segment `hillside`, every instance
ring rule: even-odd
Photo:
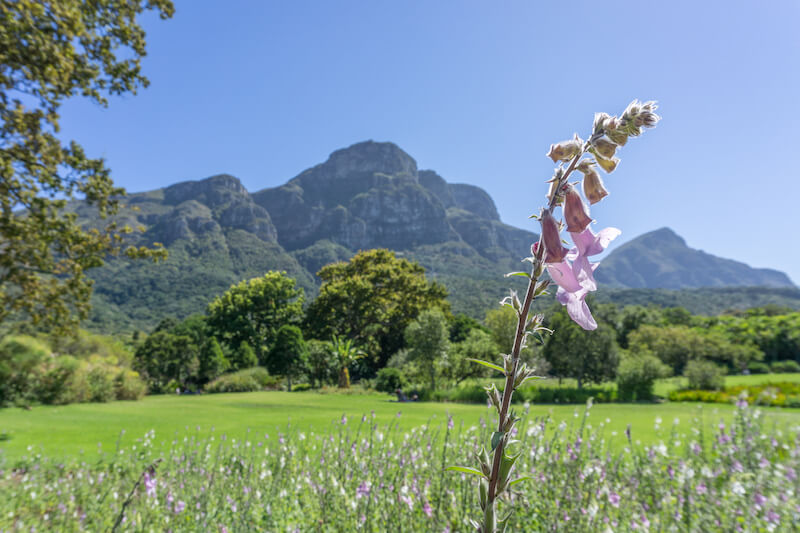
[[[90,273],[95,281],[94,310],[87,326],[104,331],[150,329],[164,316],[182,316],[203,311],[208,301],[234,283],[273,269],[286,270],[312,298],[317,290],[316,271],[329,262],[349,259],[357,250],[382,247],[397,251],[397,255],[421,262],[430,277],[447,285],[453,310],[480,317],[504,295],[510,285],[522,290],[521,278],[505,279],[502,275],[519,268],[537,234],[502,223],[492,198],[477,186],[448,182],[432,170],[419,170],[414,159],[394,144],[368,141],[333,152],[326,161],[304,171],[281,186],[249,192],[236,177],[225,174],[173,184],[158,190],[129,194],[126,209],[116,217],[122,222],[146,227],[135,244],[163,243],[169,251],[169,260],[157,265],[115,259]],[[596,276],[610,288],[667,288],[745,286],[793,287],[784,273],[757,269],[690,249],[672,230],[664,229],[636,238],[608,255]],[[98,224],[93,211],[79,201],[71,205],[86,225]]]

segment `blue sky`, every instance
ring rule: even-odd
[[[622,149],[619,169],[605,180],[611,195],[591,211],[599,227],[615,225],[624,231],[618,243],[663,226],[672,227],[690,246],[760,267],[778,268],[800,283],[800,240],[794,231],[800,187],[796,135],[800,129],[800,3],[793,0],[744,1],[595,2],[363,1],[309,2],[177,0],[174,19],[144,18],[149,48],[143,68],[153,84],[138,95],[112,99],[108,110],[76,99],[63,107],[63,134],[82,142],[91,155],[106,157],[116,182],[133,192],[225,172],[238,176],[250,191],[279,185],[342,147],[367,139],[395,142],[416,159],[420,168],[432,168],[449,181],[479,185],[493,195],[504,222],[537,231],[529,217],[542,203],[553,164],[544,156],[551,143],[588,132],[595,110],[619,114],[632,98],[659,100],[663,123]]]

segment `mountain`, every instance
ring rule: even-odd
[[[655,288],[678,289],[708,287],[756,286],[779,288],[796,288],[788,276],[776,270],[753,268],[743,263],[714,256],[705,252],[687,247],[685,240],[668,228],[662,228],[642,235],[618,247],[604,259],[596,274],[597,281],[608,286],[630,288]]]
[[[538,235],[503,223],[491,197],[479,187],[448,182],[433,170],[419,170],[415,160],[393,143],[367,141],[333,152],[325,162],[309,168],[282,185],[249,193],[236,177],[223,174],[196,181],[186,181],[156,190],[130,194],[116,221],[146,228],[132,240],[134,245],[162,242],[170,252],[168,260],[158,265],[112,258],[104,267],[90,271],[95,283],[94,308],[87,327],[104,331],[150,329],[164,316],[183,317],[203,310],[209,301],[238,281],[262,275],[266,270],[286,270],[312,299],[319,287],[315,273],[327,263],[349,259],[357,250],[384,247],[425,266],[428,276],[447,286],[453,311],[480,317],[512,288],[525,289],[521,277],[503,278],[505,273],[525,268],[520,262]],[[756,285],[793,288],[787,277],[779,272],[755,269],[691,249],[672,230],[664,229],[636,238],[608,255],[596,275],[609,286],[681,288]],[[70,204],[84,225],[100,225],[94,211],[80,201]],[[643,296],[637,292],[623,297],[639,301]],[[792,294],[779,301],[794,302]],[[671,296],[661,296],[662,301],[675,301]]]
[[[349,259],[358,250],[380,247],[395,250],[398,255],[421,262],[430,277],[447,285],[454,311],[479,315],[506,292],[510,284],[522,288],[520,280],[504,280],[503,274],[516,269],[538,235],[502,223],[492,198],[477,186],[448,183],[432,170],[418,170],[415,160],[394,144],[368,141],[332,153],[328,160],[305,171],[283,185],[249,193],[236,177],[223,174],[196,181],[187,181],[152,191],[130,194],[125,201],[129,207],[117,216],[118,222],[146,228],[134,244],[164,243],[170,253],[166,263],[155,265],[116,259],[91,273],[95,283],[94,308],[89,327],[100,329],[148,329],[167,315],[182,316],[203,310],[208,301],[240,280],[260,275],[271,269],[286,270],[312,298],[317,289],[316,271],[329,262]],[[71,205],[85,225],[99,224],[91,209],[79,201]]]

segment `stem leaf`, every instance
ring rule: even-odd
[[[502,367],[493,363],[477,359],[471,358],[467,358],[468,361],[471,361],[482,365],[502,373],[505,374],[505,369]]]
[[[518,271],[520,272],[513,272],[505,274],[504,277],[519,276],[521,276],[526,277],[530,279],[530,274],[526,272]]]
[[[533,478],[529,476],[523,476],[511,481],[508,485],[509,487],[521,482],[528,480]]]
[[[483,473],[476,469],[468,467],[458,466],[450,466],[445,469],[447,471],[455,471],[470,474],[476,475],[481,477],[485,477]]]
[[[494,432],[491,439],[491,448],[493,452],[497,447],[501,441],[504,435],[504,432]]]

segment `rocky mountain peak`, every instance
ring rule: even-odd
[[[408,154],[392,142],[377,142],[370,140],[363,142],[357,143],[345,148],[333,152],[321,167],[326,170],[326,174],[334,178],[341,178],[363,173],[381,173],[389,175],[404,174],[416,176],[417,172],[416,161]]]
[[[164,200],[166,204],[177,205],[188,200],[195,200],[212,208],[220,205],[229,203],[237,198],[249,197],[249,193],[238,178],[228,174],[219,174],[201,180],[180,182],[164,189]]]

